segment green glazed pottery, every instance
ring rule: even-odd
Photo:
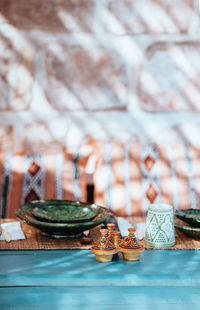
[[[196,228],[188,226],[181,225],[177,224],[175,224],[175,227],[190,237],[197,239],[200,239],[200,228]]]
[[[70,204],[66,204],[65,201],[55,201],[51,203],[47,202],[44,202],[40,204],[40,205],[34,208],[33,207],[32,213],[34,216],[44,221],[52,222],[65,223],[71,223],[89,221],[93,219],[96,215],[97,208],[93,208],[88,205],[84,204],[80,202],[71,202]]]
[[[29,203],[23,205],[14,211],[17,218],[18,218],[27,224],[31,225],[39,229],[43,233],[49,236],[57,238],[77,238],[81,237],[83,232],[92,228],[106,221],[106,219],[109,215],[109,211],[106,208],[93,204],[76,202],[64,200],[44,200],[40,201],[33,201]],[[46,205],[56,205],[54,204],[67,205],[76,205],[88,208],[92,210],[95,214],[95,216],[92,220],[81,222],[59,223],[47,222],[37,219],[32,213],[34,208],[39,207]]]
[[[175,216],[180,219],[189,224],[193,227],[199,227],[200,229],[200,210],[198,209],[188,209],[186,210],[180,210],[175,213]]]

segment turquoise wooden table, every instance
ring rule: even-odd
[[[89,250],[64,250],[8,251],[0,250],[0,309],[54,309],[58,310],[62,309],[113,310],[124,309],[155,310],[159,309],[163,310],[168,309],[173,310],[200,309],[200,251],[190,250],[146,250],[142,253],[140,261],[134,262],[129,262],[123,261],[121,256],[110,263],[100,263],[96,262],[94,257]]]

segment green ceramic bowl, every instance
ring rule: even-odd
[[[176,229],[177,228],[184,233],[190,237],[197,239],[200,239],[200,228],[196,228],[188,226],[181,225],[177,224],[175,224]]]
[[[43,201],[33,201],[29,203],[25,204],[21,206],[15,210],[15,215],[21,220],[27,224],[31,225],[39,229],[43,233],[49,236],[57,238],[66,238],[68,237],[73,238],[77,238],[82,236],[83,231],[88,230],[106,221],[106,219],[109,215],[109,211],[105,208],[94,204],[75,202],[64,200],[45,200]],[[56,203],[62,205],[63,203],[66,205],[72,204],[76,204],[84,206],[94,211],[96,215],[92,220],[82,222],[74,223],[57,223],[47,222],[37,219],[32,213],[33,209],[39,206],[44,205],[51,205]]]
[[[91,205],[75,201],[66,204],[66,202],[64,201],[58,201],[56,200],[51,203],[47,202],[40,202],[36,207],[32,209],[32,214],[37,218],[40,220],[49,222],[66,223],[72,223],[89,221],[93,219],[97,214],[98,209],[95,205],[91,207]]]
[[[186,210],[180,210],[175,213],[175,216],[180,219],[189,224],[193,227],[199,227],[200,229],[200,210],[198,209],[188,209]]]

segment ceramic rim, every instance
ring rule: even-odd
[[[163,203],[159,203],[155,204],[151,204],[148,209],[149,211],[156,212],[162,212],[164,213],[168,212],[173,211],[173,207],[171,205]]]

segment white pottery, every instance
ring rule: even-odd
[[[164,247],[170,247],[174,245],[175,243],[174,219],[173,207],[168,204],[164,204],[158,203],[156,204],[152,204],[149,206],[146,223],[145,238],[145,243],[148,245],[155,247],[163,248]]]

